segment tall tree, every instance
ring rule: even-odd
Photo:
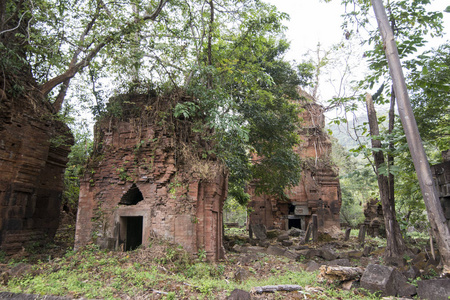
[[[372,139],[372,148],[374,148],[373,154],[375,167],[375,171],[377,175],[380,197],[382,205],[386,234],[387,245],[385,251],[385,258],[386,262],[393,264],[401,265],[403,260],[403,255],[406,248],[396,216],[395,205],[392,188],[393,181],[390,174],[381,173],[381,167],[385,164],[385,160],[381,145],[381,141],[378,138],[380,134],[378,126],[378,120],[373,102],[372,95],[366,93],[366,102],[369,126]]]
[[[135,14],[135,18],[131,17],[132,13],[126,13],[126,8],[117,3],[107,5],[101,0],[95,1],[87,0],[80,3],[69,0],[58,3],[44,0],[38,5],[30,1],[14,0],[0,0],[0,45],[6,55],[2,55],[3,74],[5,79],[0,90],[1,94],[8,97],[14,97],[13,87],[27,85],[26,81],[19,83],[20,79],[16,71],[25,70],[38,82],[37,90],[46,98],[57,86],[63,85],[54,98],[53,105],[57,113],[61,108],[71,79],[94,59],[105,46],[119,42],[122,37],[137,31],[137,27],[142,26],[147,19],[154,21],[161,12],[167,0],[159,0],[152,10],[140,17]],[[111,11],[121,13],[112,15]],[[26,80],[32,80],[29,75]],[[15,66],[10,68],[5,66]]]
[[[259,189],[272,193],[283,193],[284,187],[294,184],[299,178],[299,160],[291,148],[297,142],[296,125],[298,112],[296,104],[290,101],[298,97],[295,88],[299,82],[298,75],[292,66],[283,60],[283,54],[289,46],[283,36],[285,14],[278,12],[275,7],[258,0],[222,0],[212,1],[194,0],[172,1],[163,0],[122,2],[105,2],[101,0],[63,1],[41,0],[43,5],[35,6],[30,2],[18,0],[1,0],[6,9],[1,16],[2,23],[1,44],[11,56],[0,58],[5,63],[23,63],[36,82],[36,87],[59,112],[68,94],[81,91],[81,87],[70,89],[70,85],[76,84],[75,75],[89,83],[96,113],[101,113],[109,95],[131,91],[164,93],[176,89],[183,89],[193,96],[194,101],[177,105],[174,113],[187,117],[197,113],[207,116],[208,126],[214,128],[218,154],[231,166],[235,166],[240,188],[245,181],[258,177]],[[10,81],[2,91],[9,97],[13,96],[15,83]],[[265,158],[256,164],[250,165],[252,151]],[[6,36],[17,37],[16,50]],[[114,87],[105,92],[105,81],[114,82]],[[196,124],[198,130],[205,130],[205,124]],[[20,32],[14,28],[19,23]],[[80,72],[86,68],[90,72]],[[137,68],[140,74],[136,79]]]
[[[300,162],[298,157],[293,151],[293,147],[299,141],[296,133],[299,112],[295,99],[299,98],[296,88],[301,81],[293,67],[282,58],[289,45],[282,36],[284,28],[280,23],[287,16],[276,11],[275,7],[259,2],[251,5],[248,3],[244,14],[232,16],[237,26],[232,31],[227,30],[223,33],[216,32],[213,41],[211,59],[207,50],[205,60],[199,60],[197,72],[191,76],[187,86],[190,92],[199,97],[199,112],[207,113],[210,124],[215,128],[215,137],[218,142],[218,153],[226,162],[230,169],[230,194],[238,199],[242,204],[249,200],[244,190],[249,181],[255,179],[257,192],[261,192],[283,196],[285,188],[295,185],[300,180]],[[218,11],[214,17],[223,23],[225,18],[231,17]]]
[[[393,33],[389,26],[388,20],[382,0],[372,0],[373,7],[383,40],[390,71],[394,84],[395,93],[398,98],[398,104],[399,112],[410,150],[418,177],[427,210],[429,220],[440,251],[444,268],[444,273],[450,274],[450,230],[446,223],[442,208],[440,204],[438,193],[433,183],[431,172],[425,152],[421,141],[419,132],[411,106],[401,65]]]
[[[413,54],[417,53],[419,48],[426,43],[427,36],[441,35],[442,31],[442,12],[430,12],[426,10],[427,0],[419,1],[388,1],[387,6],[388,15],[387,17],[386,26],[390,26],[395,35],[400,59],[404,59],[408,62],[404,65],[414,70],[414,63],[409,63],[407,60]],[[370,62],[371,74],[365,77],[363,82],[359,86],[366,89],[371,87],[379,81],[389,82],[388,73],[388,60],[386,60],[385,49],[377,30],[371,30],[369,19],[371,5],[370,1],[365,1],[343,0],[344,5],[352,5],[354,9],[347,14],[344,26],[350,36],[363,27],[365,32],[369,34],[365,44],[373,44],[373,50],[367,51],[366,55]],[[394,173],[395,167],[390,163],[393,159],[388,159],[387,169],[389,173],[390,181],[389,187],[392,195],[392,190],[394,186],[392,178]],[[391,95],[387,94],[391,99],[391,111],[395,97],[400,97],[397,90],[392,89]],[[392,132],[399,132],[399,130],[392,130],[392,123],[391,119],[389,129]],[[357,24],[356,31],[352,29],[351,24]],[[378,103],[383,103],[384,96],[378,99]],[[392,138],[392,133],[388,137]],[[392,141],[388,144],[393,145]]]

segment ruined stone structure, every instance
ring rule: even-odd
[[[445,162],[431,166],[431,170],[435,185],[436,185],[444,212],[444,215],[447,220],[447,223],[450,229],[450,150],[442,152],[443,161]]]
[[[213,155],[207,153],[211,145],[202,138],[205,133],[194,132],[192,128],[193,124],[191,120],[175,119],[172,114],[173,108],[177,102],[190,100],[180,95],[163,98],[144,95],[129,95],[110,100],[110,109],[113,113],[97,122],[95,130],[95,152],[87,166],[85,176],[81,183],[76,230],[75,246],[79,247],[93,241],[103,248],[122,250],[131,250],[141,245],[145,247],[153,235],[182,245],[188,252],[195,253],[205,249],[208,260],[216,260],[224,256],[223,242],[222,210],[227,191],[227,174],[224,168]],[[117,115],[113,115],[116,108]]]
[[[249,218],[250,224],[263,224],[268,229],[279,229],[286,230],[292,227],[296,227],[304,230],[314,214],[318,214],[318,222],[319,230],[335,226],[339,229],[340,223],[339,217],[341,202],[341,196],[337,169],[330,160],[331,146],[330,139],[324,130],[324,121],[323,108],[315,102],[308,94],[300,92],[305,99],[302,106],[304,110],[301,114],[302,122],[299,134],[301,141],[299,145],[295,150],[303,160],[302,176],[299,184],[286,192],[290,200],[284,201],[270,195],[255,195],[254,187],[250,187],[249,192],[251,196],[251,213]]]
[[[61,195],[63,188],[63,175],[71,145],[73,140],[68,128],[61,122],[53,118],[54,111],[49,103],[43,100],[39,94],[34,96],[30,94],[12,99],[4,97],[0,98],[0,240],[1,250],[10,253],[20,250],[28,244],[43,243],[53,238],[58,227],[61,201]]]
[[[365,224],[367,234],[372,237],[381,236],[385,237],[386,235],[382,205],[379,199],[373,198],[367,201],[364,205],[364,217],[365,215],[364,226]]]

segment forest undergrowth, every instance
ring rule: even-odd
[[[241,254],[228,251],[225,258],[214,264],[206,261],[206,254],[203,249],[194,255],[188,253],[181,247],[166,241],[153,239],[143,247],[127,252],[101,250],[94,244],[75,251],[70,248],[64,249],[56,246],[38,249],[28,249],[27,255],[10,257],[3,257],[2,269],[21,270],[12,276],[1,276],[0,292],[7,292],[44,295],[64,296],[76,299],[82,298],[93,299],[225,299],[235,288],[251,292],[253,288],[260,286],[289,284],[302,286],[303,290],[294,292],[281,292],[258,294],[252,293],[252,299],[381,299],[376,296],[359,289],[344,290],[338,282],[330,283],[323,282],[318,278],[319,271],[311,272],[306,271],[305,267],[309,260],[303,257],[295,261],[285,257],[256,253],[256,259],[250,262],[244,262]],[[239,244],[246,240],[245,231],[233,229],[228,232],[227,239]],[[358,245],[354,233],[349,242],[350,247]],[[366,243],[383,244],[382,239],[377,238]]]

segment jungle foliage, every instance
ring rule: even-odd
[[[277,11],[275,7],[258,0],[228,0],[202,1],[198,0],[109,2],[88,0],[42,0],[37,1],[1,0],[0,48],[4,54],[0,60],[4,81],[1,92],[12,99],[31,82],[33,89],[41,92],[57,111],[69,111],[71,106],[88,107],[97,118],[106,112],[108,100],[117,94],[142,93],[170,94],[173,90],[184,90],[192,97],[192,101],[178,104],[174,109],[174,115],[189,119],[199,115],[206,123],[204,127],[214,128],[215,152],[230,168],[230,194],[244,204],[248,199],[243,187],[251,181],[256,182],[256,191],[283,196],[285,189],[297,183],[300,176],[299,158],[291,149],[299,141],[296,133],[299,112],[297,86],[307,84],[311,76],[310,70],[298,67],[284,60],[283,56],[289,45],[283,34],[285,29],[282,22],[288,18],[287,14]],[[25,72],[30,76],[21,76],[18,71]]]
[[[370,71],[365,77],[354,82],[351,95],[340,95],[330,101],[330,106],[342,106],[345,112],[345,117],[339,117],[333,120],[333,124],[345,124],[359,144],[350,151],[365,158],[369,165],[373,165],[370,157],[372,151],[381,151],[386,156],[392,156],[395,160],[395,164],[383,164],[379,170],[384,174],[391,174],[395,176],[395,192],[396,206],[402,228],[412,227],[423,228],[426,223],[425,207],[402,127],[397,117],[392,132],[388,130],[388,115],[384,113],[386,104],[391,101],[393,95],[390,86],[391,82],[382,42],[375,22],[370,1],[344,0],[340,2],[348,8],[348,13],[344,16],[343,29],[348,40],[358,36],[361,46],[365,48],[364,57],[368,63]],[[411,101],[423,142],[431,165],[441,160],[440,151],[448,149],[450,145],[448,138],[449,99],[448,62],[448,41],[436,49],[424,50],[424,46],[434,37],[442,36],[443,30],[443,11],[431,11],[428,7],[431,1],[389,1],[385,6],[403,64]],[[379,136],[371,137],[381,141],[381,149],[374,149],[366,142],[369,137],[367,123],[361,122],[352,125],[351,115],[356,115],[365,98],[364,94],[369,91],[372,93],[378,110],[383,112],[378,114],[381,131]]]

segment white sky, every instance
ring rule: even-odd
[[[341,28],[342,20],[341,15],[345,12],[340,0],[334,0],[329,3],[325,3],[321,0],[264,0],[276,6],[280,11],[287,12],[290,16],[290,20],[285,23],[288,28],[286,34],[287,38],[291,43],[291,47],[286,56],[287,59],[292,60],[301,61],[303,57],[309,50],[314,51],[319,41],[324,50],[343,40],[343,33]],[[336,95],[335,88],[325,83],[321,83],[319,93],[319,103]],[[435,39],[429,44],[434,47],[439,45],[446,40],[450,40],[450,13],[444,13],[444,25],[446,37],[440,40]],[[442,11],[450,4],[450,0],[432,0],[430,8],[437,11]],[[375,21],[371,26],[376,26]]]
[[[332,46],[344,40],[344,35],[341,27],[343,19],[340,17],[345,13],[345,9],[340,0],[334,0],[329,3],[325,3],[321,0],[265,0],[275,6],[281,11],[290,14],[290,20],[284,23],[288,28],[286,35],[287,39],[291,42],[291,47],[285,58],[289,60],[295,60],[299,63],[308,51],[315,51],[319,42],[322,49],[328,50]],[[325,81],[340,79],[343,71],[337,67],[329,74],[321,76],[326,78],[321,78],[317,99],[320,103],[325,104],[326,100],[338,95],[336,84],[332,85]],[[450,13],[444,13],[444,28],[445,37],[440,39],[436,38],[428,41],[429,48],[438,46],[447,40],[450,40]],[[450,0],[431,0],[431,5],[429,5],[429,10],[442,11],[450,4]],[[355,76],[362,77],[365,70],[364,64],[361,59],[356,58],[354,64],[358,65],[351,71],[355,72]],[[377,26],[375,18],[370,26]],[[357,56],[362,57],[362,50]],[[374,27],[370,29],[377,29]]]
[[[343,35],[341,28],[341,16],[344,12],[344,8],[340,5],[340,1],[334,1],[330,3],[324,3],[318,0],[265,0],[276,6],[281,11],[290,14],[290,20],[284,24],[288,27],[287,38],[291,43],[291,49],[287,56],[288,59],[295,59],[299,60],[307,51],[315,49],[319,41],[324,47],[328,47],[338,42],[342,39]]]
[[[326,48],[342,40],[343,34],[341,27],[342,21],[341,16],[346,10],[339,0],[334,0],[328,4],[320,0],[265,0],[275,6],[281,11],[290,14],[290,21],[286,22],[288,28],[287,37],[291,42],[291,50],[287,57],[290,59],[297,59],[308,50],[314,49],[319,41]],[[431,0],[430,10],[443,11],[450,4],[450,0]],[[447,39],[450,39],[450,13],[444,13],[444,23]]]

